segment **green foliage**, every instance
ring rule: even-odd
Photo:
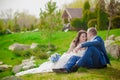
[[[90,8],[89,0],[85,1],[83,9],[83,12],[85,10],[89,10]]]
[[[98,6],[96,8],[97,12],[96,10],[97,14],[97,29],[100,30],[106,30],[108,27],[108,22],[109,22],[108,18],[108,14],[104,11],[104,7],[105,5],[102,6],[102,3],[99,3],[95,6]]]
[[[5,33],[5,28],[4,21],[0,19],[0,35],[6,34]]]
[[[112,28],[111,26],[112,29],[119,28],[120,28],[120,16],[114,16],[112,19]]]
[[[65,17],[64,22],[65,24],[69,23],[68,19],[66,18]]]
[[[9,46],[14,43],[17,42],[25,44],[38,43],[40,44],[38,48],[38,49],[31,50],[29,51],[28,49],[28,52],[32,52],[31,53],[38,56],[36,65],[37,64],[38,65],[46,61],[47,61],[47,59],[43,59],[41,60],[38,55],[42,54],[41,51],[46,54],[46,51],[51,50],[51,48],[45,48],[49,45],[47,45],[48,41],[49,40],[47,36],[44,35],[48,34],[47,31],[42,31],[38,32],[34,32],[18,33],[17,33],[6,35],[4,35],[0,36],[0,61],[2,61],[7,64],[13,65],[20,64],[23,59],[24,58],[20,56],[18,57],[12,52],[9,50],[8,49]],[[84,78],[86,80],[93,80],[93,77],[95,80],[99,78],[101,80],[106,80],[106,75],[108,79],[109,80],[111,76],[113,80],[114,78],[115,80],[119,79],[119,74],[113,74],[113,71],[117,73],[119,73],[120,66],[119,61],[112,59],[112,69],[108,67],[108,68],[98,70],[94,69],[89,71],[89,70],[87,71],[83,69],[75,73],[67,74],[66,75],[68,80],[71,79],[82,79]],[[77,32],[73,31],[65,33],[66,32],[56,31],[52,36],[52,43],[54,46],[55,49],[52,53],[57,52],[61,54],[62,54],[67,51],[71,42],[74,38],[76,36]],[[58,75],[54,73],[50,73],[46,74],[44,74],[46,73],[42,74],[28,75],[30,76],[26,75],[22,77],[22,78],[26,80],[37,79],[35,80],[44,79],[42,80],[52,79],[63,80],[65,74],[58,74]],[[115,29],[110,31],[110,35],[113,34],[116,36],[119,36],[120,32],[120,29]],[[12,75],[11,70],[6,72],[1,72],[0,74],[0,78],[6,76]],[[98,31],[98,35],[102,37],[105,41],[106,37],[106,30],[104,31]],[[103,72],[107,72],[105,73],[103,74]],[[85,73],[86,74],[83,74],[81,73]],[[44,58],[46,57],[41,57]],[[77,78],[75,77],[78,76]],[[79,75],[81,74],[81,76]],[[103,75],[101,75],[102,73]],[[53,76],[55,77],[52,77]]]
[[[28,57],[32,56],[35,56],[39,59],[47,59],[50,54],[47,54],[47,51],[55,51],[57,49],[56,46],[52,45],[49,46],[45,45],[38,45],[35,49],[23,50],[16,50],[12,52],[18,57],[30,58]]]
[[[84,3],[83,13],[82,18],[83,25],[86,30],[87,28],[87,24],[89,20],[90,16],[90,5],[88,0]]]
[[[72,27],[79,28],[83,28],[81,19],[77,18],[73,18],[75,19],[72,19],[71,23]]]
[[[73,2],[68,4],[69,5],[64,5],[64,7],[77,8],[83,8],[83,7],[85,0],[73,0]]]
[[[98,9],[98,15],[97,20],[98,24],[97,29],[100,30],[106,30],[108,26],[108,17],[106,13],[101,9]]]
[[[84,26],[86,30],[87,28],[87,24],[89,20],[89,12],[91,11],[87,10],[84,10],[82,17],[83,26]]]
[[[52,2],[52,0],[50,0],[45,7],[47,11],[47,14],[50,15],[55,11],[57,7],[56,6],[56,2]]]
[[[91,21],[90,19],[87,25],[89,29],[91,27],[96,27],[97,25],[97,20],[95,19],[91,19]]]

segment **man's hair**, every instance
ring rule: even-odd
[[[97,35],[97,31],[96,28],[92,27],[90,29],[89,27],[89,32],[93,34],[93,35]]]

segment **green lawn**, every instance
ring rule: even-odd
[[[38,80],[120,80],[120,66],[117,65],[120,65],[120,63],[116,61],[110,61],[112,62],[112,66],[107,67],[109,68],[101,69],[88,69],[80,68],[77,72],[73,73],[65,74],[48,73],[36,74],[31,74],[20,77],[25,80],[33,80],[31,79]]]
[[[23,58],[24,57],[16,57],[12,51],[8,50],[8,47],[12,44],[16,42],[20,43],[29,44],[35,43],[44,44],[48,44],[49,39],[48,38],[47,33],[46,31],[42,31],[40,32],[33,32],[19,33],[11,34],[0,36],[0,61],[2,61],[7,64],[14,65],[19,64]],[[24,78],[26,80],[32,80],[36,78],[36,80],[42,80],[40,79],[47,80],[56,80],[57,77],[57,80],[72,80],[74,79],[72,78],[77,78],[73,80],[83,79],[86,80],[118,80],[117,75],[120,75],[116,72],[119,72],[120,68],[120,64],[119,61],[113,60],[112,59],[112,64],[113,64],[112,68],[110,67],[106,69],[96,70],[87,70],[87,72],[80,72],[69,74],[57,74],[57,75],[53,73],[42,74],[28,75],[21,77]],[[74,31],[67,32],[63,32],[59,31],[58,32],[54,32],[52,36],[51,43],[57,46],[57,48],[56,52],[60,53],[61,54],[65,52],[68,48],[70,43],[76,35],[78,33]],[[119,36],[120,32],[120,29],[115,29],[110,31],[110,35],[113,34],[116,36]],[[12,74],[9,69],[9,71],[4,72],[0,72],[0,78],[6,76],[6,75],[10,75]],[[100,36],[104,39],[106,39],[106,31],[99,31],[98,34]],[[41,63],[46,60],[37,60],[38,63]],[[114,75],[116,74],[116,78],[115,78],[111,75],[115,74]],[[115,70],[115,72],[112,72],[112,70]],[[101,73],[102,71],[106,73]],[[50,76],[54,76],[53,78]],[[65,75],[67,76],[64,76]],[[75,77],[76,76],[78,77]],[[89,78],[91,79],[88,79]]]

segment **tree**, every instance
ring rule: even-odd
[[[87,29],[87,24],[89,20],[90,7],[89,1],[87,0],[84,4],[83,11],[82,20],[84,28],[85,29]]]
[[[106,12],[105,11],[105,4],[104,0],[99,0],[97,6],[96,4],[97,8],[96,6],[97,10],[97,29],[99,30],[103,30],[107,29],[108,21],[108,17]]]
[[[4,22],[1,18],[0,21],[0,35],[6,34],[5,33],[5,29]]]
[[[44,29],[48,30],[49,44],[48,44],[50,47],[51,43],[52,34],[54,31],[54,29],[56,25],[56,15],[57,17],[55,10],[56,12],[57,5],[56,7],[56,2],[52,2],[52,0],[50,0],[45,6],[45,11],[43,11],[40,9],[41,10],[40,13],[40,27],[42,25],[43,26],[42,29]]]
[[[115,0],[110,0],[110,3],[107,4],[107,11],[109,15],[109,23],[108,30],[106,35],[106,39],[108,39],[109,32],[112,24],[112,18],[115,13],[115,8],[116,8],[115,4]]]
[[[83,27],[81,19],[77,18],[76,18],[72,20],[71,23],[72,26],[79,29],[80,27],[80,29],[84,29],[84,27]]]
[[[16,24],[16,27],[20,27],[21,30],[26,30],[24,29],[30,30],[35,28],[36,27],[32,28],[30,28],[36,24],[36,17],[32,15],[30,15],[26,12],[22,12],[20,13],[19,14],[16,18],[15,16],[15,21],[18,22],[14,24]]]

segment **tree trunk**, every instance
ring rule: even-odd
[[[106,36],[106,41],[108,38],[111,26],[112,20],[112,15],[110,15],[109,23],[108,30]]]

